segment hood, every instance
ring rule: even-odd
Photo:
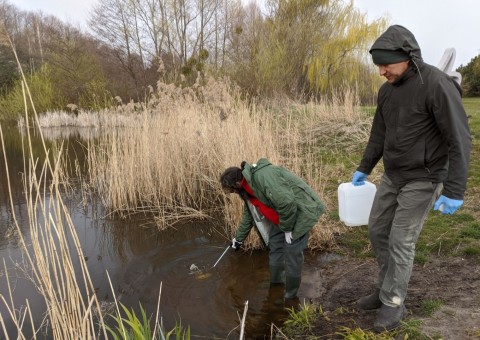
[[[265,158],[260,158],[257,162],[252,164],[246,163],[242,172],[243,175],[247,182],[251,183],[253,173],[267,166],[269,166],[272,164]]]
[[[375,41],[371,48],[369,52],[371,53],[372,50],[379,50],[402,51],[406,53],[412,59],[422,60],[421,51],[419,45],[414,36],[409,30],[402,26],[398,25],[392,25]]]

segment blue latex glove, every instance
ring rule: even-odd
[[[443,195],[441,195],[437,200],[434,205],[434,210],[436,210],[440,211],[443,215],[448,214],[450,215],[455,213],[463,204],[463,200],[461,200],[451,199]]]
[[[365,181],[368,175],[359,171],[355,171],[352,178],[352,184],[355,186],[365,185]]]

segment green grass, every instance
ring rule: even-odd
[[[422,303],[421,308],[422,314],[424,314],[426,316],[432,316],[436,311],[440,309],[443,304],[443,301],[439,300],[427,300]]]
[[[459,213],[452,215],[441,215],[440,213],[432,211],[425,223],[416,246],[416,253],[415,262],[421,264],[425,263],[430,255],[458,256],[465,255],[477,256],[480,251],[480,224],[473,216],[467,213]]]
[[[463,101],[464,107],[469,117],[469,123],[472,134],[478,142],[480,139],[480,98],[464,98]]]
[[[459,213],[452,215],[442,215],[438,212],[432,211],[426,221],[417,243],[416,248],[415,263],[420,264],[426,263],[430,255],[458,256],[467,255],[474,256],[478,256],[480,252],[480,223],[471,215],[467,213]],[[365,225],[360,227],[353,227],[349,229],[344,233],[338,236],[337,241],[340,247],[342,253],[361,258],[374,257],[368,238],[368,229]],[[336,214],[330,213],[332,218]]]
[[[374,116],[376,110],[376,106],[362,106],[361,109],[362,112],[372,116]]]
[[[392,340],[391,336],[388,334],[377,334],[372,331],[365,330],[358,328],[353,329],[346,327],[341,327],[336,335],[343,339],[348,340]]]
[[[298,311],[293,308],[286,308],[289,314],[288,318],[284,323],[282,329],[283,333],[288,336],[296,335],[301,334],[308,334],[311,332],[313,324],[316,320],[317,316],[317,310],[313,305],[304,303]]]
[[[369,241],[368,236],[368,230],[367,226],[359,226],[357,227],[353,227],[349,229],[344,233],[339,236],[337,240],[340,246],[341,250],[344,254],[361,258],[375,257]]]
[[[469,123],[472,139],[472,148],[470,158],[471,158],[468,185],[469,188],[480,188],[480,175],[479,177],[480,170],[480,98],[464,98],[463,103],[468,116],[469,116]]]
[[[119,340],[133,340],[156,339],[162,340],[169,339],[172,337],[177,340],[189,340],[191,336],[189,327],[184,328],[181,323],[177,322],[174,328],[168,332],[164,330],[163,324],[157,320],[155,320],[156,325],[152,328],[152,322],[147,317],[146,313],[140,303],[140,316],[138,316],[132,308],[131,310],[121,303],[119,304],[123,311],[123,316],[118,314],[119,310],[115,313],[109,316],[114,320],[115,326],[104,325],[110,334],[112,339]]]
[[[480,223],[478,222],[474,222],[470,224],[461,231],[460,236],[466,238],[470,238],[478,240],[480,240]]]
[[[422,333],[420,329],[422,323],[419,319],[409,318],[401,322],[401,326],[394,330],[389,332],[375,333],[375,332],[358,328],[353,329],[348,327],[340,327],[336,334],[339,337],[346,340],[378,340],[405,339],[426,340],[437,339],[437,338],[428,336]]]

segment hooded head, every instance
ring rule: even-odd
[[[375,64],[380,65],[395,64],[406,60],[417,59],[422,59],[420,48],[413,34],[409,30],[402,26],[398,25],[392,25],[376,40],[369,51]]]

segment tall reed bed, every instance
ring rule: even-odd
[[[146,104],[141,112],[132,113],[137,123],[128,128],[106,131],[97,143],[88,144],[88,185],[83,186],[100,194],[105,206],[113,212],[124,215],[141,211],[153,213],[156,217],[159,227],[163,228],[180,220],[219,217],[225,220],[225,236],[230,237],[237,225],[242,209],[242,203],[237,197],[225,196],[218,182],[221,171],[230,166],[239,166],[242,160],[252,163],[261,157],[267,157],[272,163],[284,166],[302,177],[323,196],[325,183],[330,179],[331,173],[318,155],[319,129],[326,127],[344,126],[359,119],[362,115],[354,92],[347,91],[334,100],[301,105],[288,101],[259,105],[242,99],[233,86],[227,82],[208,81],[206,85],[185,89],[160,83],[150,102]],[[322,220],[319,227],[315,229],[310,245],[317,248],[332,238],[333,227],[325,227],[326,221]],[[259,245],[259,239],[252,232],[252,238],[246,242],[254,247]]]

